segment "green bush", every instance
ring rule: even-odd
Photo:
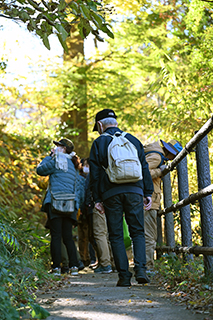
[[[42,308],[35,303],[36,296],[33,292],[49,277],[45,267],[45,262],[42,258],[46,248],[49,247],[48,239],[41,236],[41,231],[36,234],[35,228],[28,226],[27,233],[23,226],[27,223],[22,220],[22,224],[20,226],[20,220],[12,223],[5,218],[5,210],[0,208],[0,289],[0,320],[11,320],[20,319],[20,316],[24,314],[28,314],[30,318],[45,319],[49,314]]]

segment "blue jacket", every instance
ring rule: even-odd
[[[49,184],[50,184],[43,202],[44,207],[47,203],[51,203],[51,198],[50,187],[53,193],[58,191],[69,193],[75,193],[76,196],[75,201],[75,208],[77,211],[84,200],[84,188],[85,180],[79,174],[78,170],[75,169],[73,162],[69,159],[67,159],[68,163],[68,171],[66,172],[60,169],[56,169],[55,164],[55,159],[50,156],[46,156],[38,166],[36,170],[38,175],[45,176],[49,176]]]
[[[149,196],[151,197],[154,189],[152,179],[149,170],[148,165],[146,161],[143,146],[139,140],[130,134],[128,133],[125,137],[134,144],[138,151],[138,155],[142,166],[143,179],[135,183],[119,184],[111,183],[106,172],[103,167],[108,168],[108,157],[107,153],[108,149],[108,146],[112,139],[110,136],[105,136],[101,135],[93,142],[90,153],[90,185],[92,193],[93,199],[95,203],[104,201],[114,195],[122,193],[136,193],[141,195],[145,197]],[[104,131],[112,135],[117,131],[122,132],[119,128],[115,127],[109,127]]]

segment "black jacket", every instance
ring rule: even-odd
[[[90,186],[92,193],[93,199],[95,203],[104,201],[114,195],[122,193],[135,193],[140,194],[145,197],[149,196],[151,197],[154,189],[152,180],[145,157],[143,146],[139,140],[130,134],[128,133],[125,137],[134,144],[138,151],[138,155],[142,166],[143,179],[135,183],[120,184],[110,183],[108,176],[103,167],[108,168],[108,155],[107,157],[108,146],[112,139],[110,136],[105,136],[101,135],[93,142],[90,153]],[[104,131],[112,135],[117,131],[122,132],[119,128],[115,127],[109,127]]]

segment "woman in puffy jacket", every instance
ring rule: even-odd
[[[78,275],[78,262],[75,243],[72,237],[72,228],[74,223],[75,225],[77,211],[84,200],[84,194],[82,186],[82,182],[80,178],[79,171],[81,165],[79,157],[73,152],[74,146],[71,140],[67,139],[62,139],[59,141],[52,141],[57,147],[51,150],[51,154],[43,159],[37,168],[37,174],[43,176],[49,176],[49,186],[42,205],[43,211],[47,212],[48,216],[51,238],[51,245],[50,247],[52,259],[52,273],[60,275],[61,268],[60,270],[61,260],[61,240],[62,238],[66,247],[69,259],[69,267],[71,275]],[[75,209],[73,213],[67,214],[63,214],[52,211],[51,206],[51,193],[62,192],[71,194],[75,194]]]

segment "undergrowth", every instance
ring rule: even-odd
[[[156,270],[155,279],[161,287],[162,287],[167,291],[168,295],[179,301],[179,303],[186,305],[186,309],[195,309],[197,313],[202,313],[208,315],[206,319],[210,319],[209,316],[210,316],[213,317],[213,275],[207,272],[204,268],[204,264],[202,256],[196,257],[192,260],[186,261],[187,257],[185,255],[184,259],[174,254],[164,254],[160,259],[155,261],[155,268]]]
[[[35,293],[38,288],[48,281],[49,277],[45,266],[44,253],[48,245],[49,240],[41,236],[42,230],[36,230],[36,228],[28,224],[28,228],[24,229],[19,226],[27,223],[21,219],[12,222],[5,218],[6,212],[0,207],[0,312],[0,320],[11,320],[22,319],[22,317],[29,319],[44,319],[50,314],[36,303],[36,295]],[[38,237],[34,237],[36,233]]]

